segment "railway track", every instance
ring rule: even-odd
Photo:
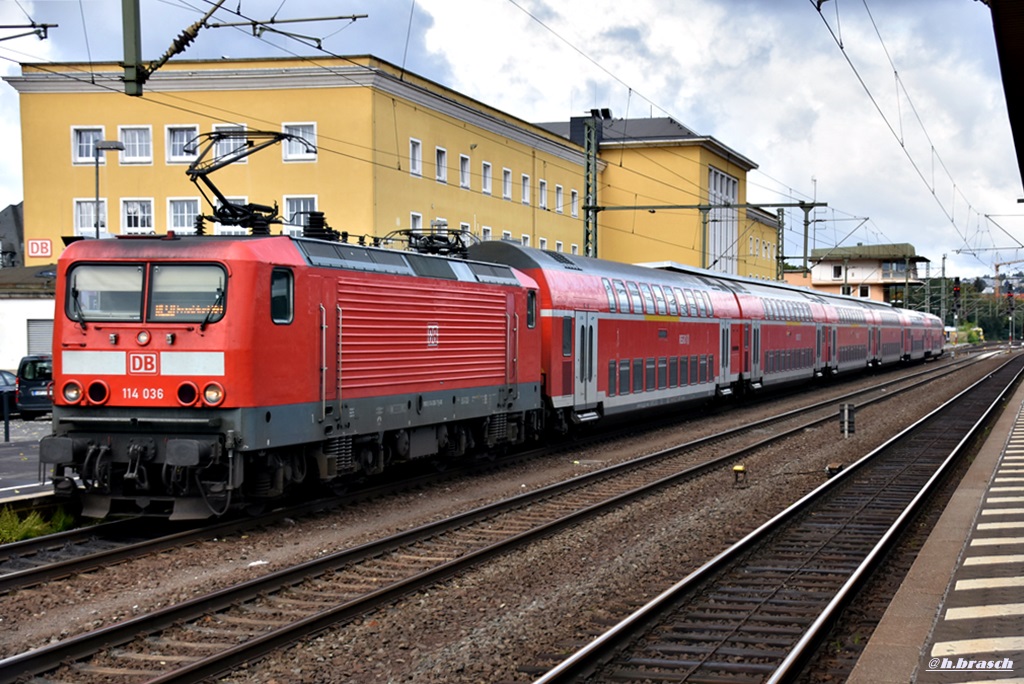
[[[430,585],[498,554],[510,552],[526,543],[717,467],[753,447],[749,443],[715,460],[691,454],[710,440],[705,439],[597,472],[357,548],[330,555],[232,587],[0,661],[0,680],[6,681],[36,673],[52,671],[64,662],[77,661],[55,676],[76,681],[96,681],[115,676],[131,681],[193,681],[234,667],[282,645],[363,614],[419,588]],[[784,418],[795,424],[757,443],[764,444],[804,432],[809,425],[835,420],[833,410],[824,415],[801,423],[794,414]],[[875,393],[872,402],[897,397],[901,390],[874,387],[855,394]],[[939,367],[915,382],[930,382],[953,369]],[[851,399],[848,395],[814,405],[817,409]],[[765,427],[761,424],[743,426],[743,432]],[[717,436],[715,449],[721,451],[721,436]]]
[[[536,680],[535,684],[589,681],[692,681],[785,682],[796,678],[844,607],[869,576],[894,539],[919,510],[953,464],[999,412],[1003,401],[1024,371],[1024,358],[1017,357],[778,515]]]
[[[452,469],[442,475],[430,474],[408,478],[400,483],[366,487],[343,499],[323,499],[257,516],[202,525],[173,525],[163,521],[148,519],[121,520],[72,530],[0,546],[0,594],[20,589],[167,550],[275,524],[285,517],[302,516],[386,495],[400,489],[435,486],[438,479],[471,473],[480,469],[480,464],[467,464],[459,470]],[[975,362],[976,358],[923,369],[911,374],[885,380],[869,388],[845,393],[840,397],[817,401],[780,417],[718,434],[715,440],[723,442],[771,424],[777,420],[817,411],[824,412],[833,408],[836,404],[883,393],[900,384],[922,382],[934,377],[941,377]],[[536,454],[523,454],[511,458],[516,461],[545,454],[546,450],[538,449]],[[500,464],[483,465],[494,468]]]

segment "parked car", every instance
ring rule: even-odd
[[[12,414],[16,412],[16,376],[13,372],[5,370],[0,370],[0,401],[6,402],[8,414]],[[3,416],[3,404],[0,404],[0,416]]]
[[[23,357],[20,361],[17,376],[16,406],[23,420],[31,420],[52,410],[52,376],[53,368],[52,355],[35,355]]]

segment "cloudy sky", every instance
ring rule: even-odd
[[[597,107],[609,107],[616,117],[670,116],[698,133],[712,136],[759,165],[748,177],[748,201],[769,203],[816,200],[829,205],[814,214],[812,247],[909,241],[932,262],[932,275],[939,275],[945,254],[947,275],[975,276],[992,272],[992,263],[1024,258],[1024,209],[1015,201],[1024,194],[1014,154],[988,7],[975,0],[824,0],[819,13],[817,0],[446,0],[227,0],[211,22],[367,15],[365,19],[276,26],[320,39],[322,50],[294,39],[235,28],[203,28],[185,58],[373,54],[530,122],[563,121]],[[118,61],[122,59],[120,0],[0,0],[0,24],[57,24],[43,41],[34,35],[9,39],[24,30],[0,29],[0,73],[18,74],[21,62]],[[212,7],[206,0],[140,0],[144,59],[157,59],[178,33]],[[0,159],[0,207],[22,200],[18,96],[10,86],[0,83],[0,134],[6,153]],[[802,246],[802,211],[788,215],[786,254],[798,254]]]

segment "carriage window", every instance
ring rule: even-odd
[[[602,278],[602,283],[603,283],[608,301],[610,312],[615,313],[616,311],[616,299],[610,281],[606,278]]]
[[[698,311],[696,303],[694,298],[694,294],[692,290],[688,289],[685,292],[686,299],[688,306],[689,316],[699,316]]]
[[[699,312],[699,316],[704,317],[708,315],[705,302],[703,297],[703,293],[699,291],[694,293],[696,301],[696,307]]]
[[[666,286],[664,289],[664,293],[667,301],[668,313],[672,316],[677,316],[679,313],[674,293],[671,287]]]
[[[293,285],[293,278],[291,270],[276,267],[271,274],[271,317],[273,322],[279,324],[291,323],[293,319],[294,304]]]
[[[643,296],[644,306],[645,313],[654,314],[656,313],[653,296],[650,287],[645,283],[640,283],[640,289]]]
[[[657,306],[657,313],[660,315],[666,315],[666,302],[661,288],[657,285],[652,285],[651,288],[654,294],[655,301]]]
[[[215,265],[185,264],[156,264],[152,266],[148,316],[148,321],[202,322],[203,325],[218,321],[223,318],[226,306],[226,286],[227,274],[222,267]]]
[[[626,283],[629,292],[632,305],[632,309],[633,313],[643,313],[643,304],[638,287],[635,283],[631,282]]]
[[[687,307],[687,303],[682,290],[679,288],[674,288],[675,294],[679,305],[680,315],[685,316],[690,315]]]
[[[572,339],[573,321],[571,317],[563,317],[562,326],[562,349],[563,357],[570,357],[572,353]]]
[[[536,291],[530,289],[527,293],[527,326],[531,329],[535,328],[536,324]]]
[[[84,264],[73,267],[68,276],[69,289],[66,299],[66,314],[70,319],[81,322],[109,320],[140,321],[142,317],[143,285],[144,266],[140,264],[130,265],[102,265]]]
[[[627,313],[630,311],[629,300],[625,285],[622,280],[614,280],[613,283],[618,303],[619,312]]]
[[[630,360],[621,360],[619,363],[619,394],[629,394],[631,386],[630,383]]]

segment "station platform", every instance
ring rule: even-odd
[[[22,421],[16,418],[11,418],[7,430],[9,441],[4,441],[4,424],[0,417],[0,502],[36,496],[52,492],[52,486],[48,481],[40,482],[39,473],[39,439],[51,433],[51,424],[49,420]]]
[[[1024,384],[1013,395],[937,523],[846,682],[860,684],[957,684],[967,682],[998,682],[1004,684],[1024,684]]]

